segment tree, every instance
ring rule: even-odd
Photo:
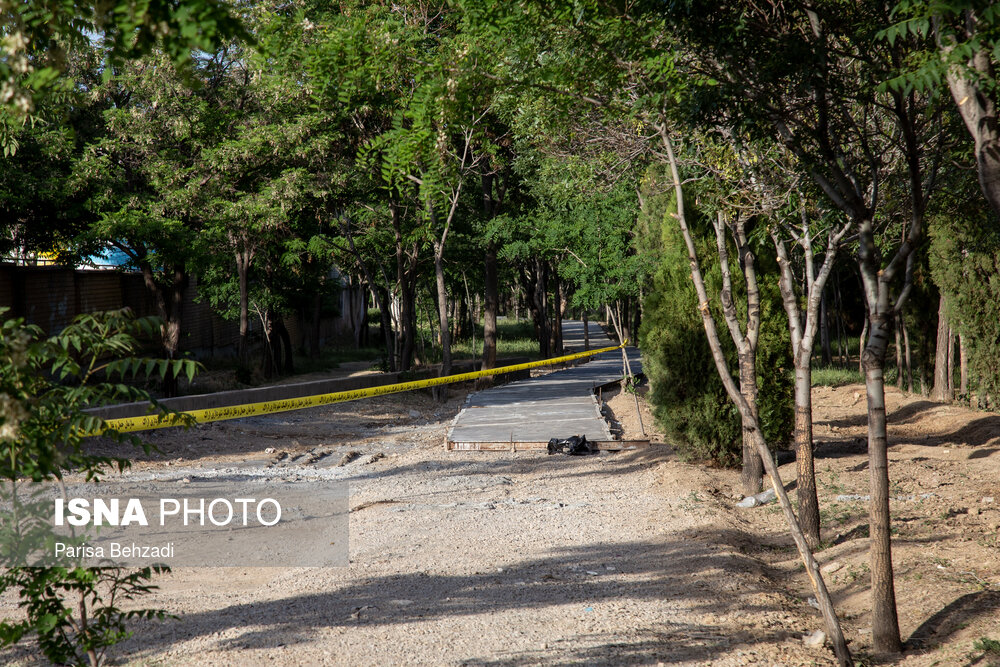
[[[750,5],[735,7],[729,13],[706,9],[675,19],[696,52],[714,54],[698,61],[702,74],[717,83],[704,87],[705,104],[728,121],[743,123],[753,132],[778,137],[830,201],[851,220],[859,237],[858,265],[869,315],[869,334],[863,354],[869,413],[869,446],[872,487],[870,511],[873,614],[873,638],[876,651],[888,653],[900,651],[891,558],[887,444],[883,372],[891,327],[912,289],[913,252],[922,232],[924,215],[935,178],[935,161],[923,153],[925,133],[933,129],[933,115],[923,115],[927,99],[898,89],[881,96],[877,90],[914,48],[914,43],[902,39],[889,48],[868,49],[877,30],[888,24],[888,15],[877,2],[847,9],[822,6],[783,9],[773,14]],[[876,238],[884,219],[880,219],[880,188],[890,170],[903,171],[909,207],[905,238],[895,249],[881,247]],[[749,28],[755,39],[743,40]]]
[[[212,140],[213,125],[206,121],[208,108],[202,96],[187,87],[162,55],[154,54],[141,61],[129,62],[97,91],[105,107],[103,131],[84,148],[74,167],[73,181],[76,192],[87,199],[86,207],[94,221],[77,239],[77,254],[88,255],[110,246],[128,254],[133,267],[141,271],[147,288],[154,298],[162,324],[163,347],[166,358],[178,359],[182,329],[184,296],[190,281],[192,251],[198,248],[196,238],[206,218],[196,192],[189,189],[186,177],[198,160],[202,145]]]
[[[192,51],[211,50],[217,38],[245,33],[239,21],[231,15],[226,4],[217,0],[186,0],[182,2],[167,0],[150,0],[143,2],[127,0],[101,4],[60,2],[49,0],[31,0],[21,3],[9,3],[0,8],[0,24],[5,37],[0,48],[0,96],[5,120],[24,119],[45,96],[72,91],[73,82],[62,78],[68,71],[69,51],[100,41],[104,47],[106,67],[110,69],[127,60],[138,58],[159,46],[175,65],[183,66],[190,62]]]
[[[932,37],[934,48],[924,48],[923,57],[909,61],[905,68],[888,81],[888,88],[907,94],[915,90],[932,95],[947,86],[974,144],[974,153],[981,190],[996,214],[1000,214],[1000,125],[998,121],[997,55],[1000,44],[1000,9],[993,3],[977,0],[946,0],[942,2],[928,2],[924,0],[902,0],[893,9],[893,18],[900,20],[885,28],[881,34],[890,45],[913,38],[923,40]]]

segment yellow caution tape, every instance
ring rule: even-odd
[[[550,359],[435,378],[302,397],[187,411],[165,415],[151,415],[105,420],[105,429],[121,432],[132,432],[183,425],[184,415],[190,416],[196,423],[202,423],[248,417],[301,409],[355,400],[476,379],[482,377],[507,373],[561,363],[623,348],[628,344],[627,340],[621,345],[567,355]]]

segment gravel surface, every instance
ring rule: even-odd
[[[188,432],[173,430],[152,435],[162,453],[138,461],[132,475],[158,478],[198,471],[203,476],[277,468],[305,479],[342,478],[350,482],[350,566],[343,568],[179,568],[157,580],[161,589],[141,601],[142,606],[164,608],[180,618],[137,625],[135,637],[113,649],[116,663],[136,665],[388,664],[465,665],[606,664],[806,665],[831,663],[829,649],[805,647],[801,638],[822,626],[818,614],[803,598],[778,591],[760,562],[741,552],[749,539],[744,520],[733,512],[731,495],[706,468],[679,463],[667,446],[581,457],[529,452],[448,452],[442,447],[448,424],[465,395],[455,391],[443,407],[418,393],[201,427]],[[638,435],[632,396],[606,397],[631,438]],[[5,656],[16,663],[33,664],[29,645]],[[0,612],[11,614],[15,602],[9,594],[0,600]],[[644,406],[647,429],[652,420]]]

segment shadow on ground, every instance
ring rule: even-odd
[[[504,613],[525,610],[552,610],[552,648],[558,648],[562,621],[592,610],[600,614],[602,604],[630,600],[661,601],[665,609],[663,620],[651,626],[637,626],[631,636],[595,634],[567,648],[555,664],[587,662],[638,664],[683,660],[709,660],[720,652],[753,646],[758,641],[780,641],[792,635],[784,627],[755,627],[733,633],[730,627],[674,621],[669,609],[680,605],[686,618],[698,619],[702,613],[718,617],[736,611],[749,620],[766,611],[775,611],[772,603],[762,606],[740,592],[744,578],[725,576],[730,570],[761,572],[760,564],[748,556],[718,549],[713,545],[747,543],[751,538],[746,532],[727,530],[674,533],[668,539],[616,544],[587,544],[565,549],[497,571],[457,575],[416,572],[367,578],[361,573],[347,582],[328,584],[328,591],[229,606],[218,610],[184,615],[179,621],[150,626],[137,633],[140,638],[122,648],[147,657],[193,637],[210,637],[231,628],[249,628],[237,638],[219,639],[212,649],[237,652],[243,649],[288,646],[307,643],[326,629],[374,626],[404,626],[428,621],[493,616],[500,632]],[[484,657],[462,656],[464,665],[519,665],[553,661],[531,652]],[[613,577],[607,567],[613,561],[618,567]]]

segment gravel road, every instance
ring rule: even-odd
[[[160,590],[142,600],[142,606],[165,608],[180,618],[139,626],[135,637],[113,650],[119,665],[363,665],[704,664],[721,665],[828,664],[829,651],[804,648],[801,636],[820,627],[819,615],[802,600],[776,591],[757,562],[739,552],[746,535],[732,509],[731,490],[717,488],[706,470],[677,462],[668,447],[581,457],[529,452],[447,452],[442,445],[449,420],[461,405],[458,397],[442,407],[411,395],[292,413],[277,426],[253,419],[155,435],[163,455],[137,464],[134,475],[173,476],[188,468],[217,470],[241,459],[245,467],[281,465],[291,475],[346,478],[350,484],[350,566],[343,568],[179,568],[159,579]],[[8,614],[14,601],[7,595],[0,610]],[[21,650],[7,658],[32,663]]]

